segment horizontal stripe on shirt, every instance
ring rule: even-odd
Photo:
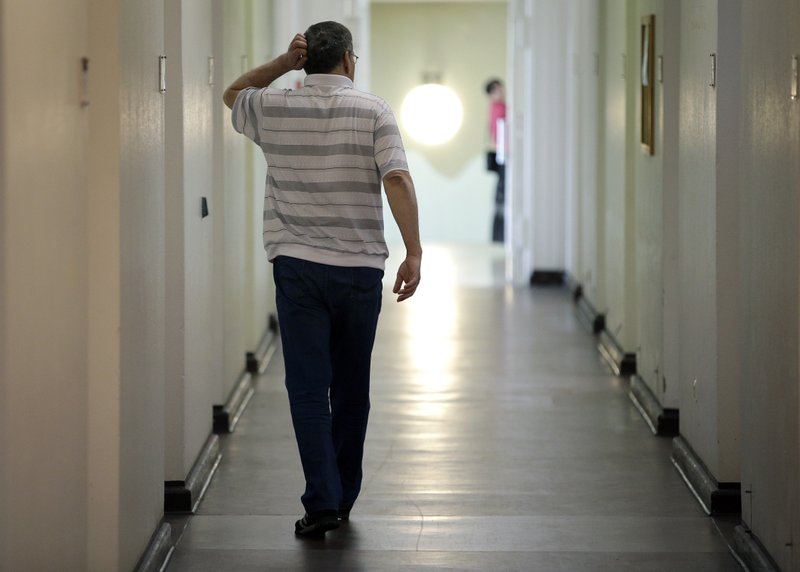
[[[298,226],[328,228],[346,228],[356,230],[383,230],[383,221],[366,218],[361,219],[330,216],[318,216],[314,217],[290,215],[278,212],[277,210],[267,209],[264,213],[264,219],[267,220],[277,219],[287,225]]]
[[[278,156],[291,157],[299,156],[314,157],[318,157],[342,155],[355,155],[370,158],[374,163],[374,151],[372,145],[363,145],[347,142],[321,145],[315,144],[278,144],[265,141],[261,146],[264,152]]]
[[[267,184],[278,192],[291,192],[304,193],[310,195],[358,194],[371,196],[374,200],[373,204],[380,204],[381,200],[379,193],[376,197],[374,184],[367,181],[303,181],[285,178],[275,179],[271,171],[268,175]],[[320,179],[320,173],[313,173]],[[357,198],[358,202],[364,198]],[[347,197],[341,197],[342,201]]]
[[[268,117],[272,120],[278,120],[287,118],[319,121],[323,120],[344,119],[349,121],[363,119],[372,122],[374,118],[374,113],[372,109],[353,106],[319,107],[320,106],[294,106],[288,107],[282,104],[276,105],[267,105],[262,105],[261,110],[264,116]]]

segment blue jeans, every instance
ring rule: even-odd
[[[371,356],[381,304],[383,270],[363,267],[336,267],[279,255],[273,262],[278,316],[286,371],[286,382],[293,424],[306,482],[302,503],[309,514],[331,510],[350,509],[361,489],[363,451],[370,406],[369,394]]]

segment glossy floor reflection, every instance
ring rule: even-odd
[[[373,361],[373,405],[366,450],[364,487],[349,524],[329,533],[323,542],[294,538],[293,521],[301,515],[302,475],[291,428],[279,352],[270,364],[235,434],[225,439],[223,461],[198,511],[190,520],[170,563],[169,571],[364,570],[509,570],[576,571],[580,570],[719,571],[740,570],[710,518],[704,515],[670,464],[670,440],[653,438],[626,395],[627,383],[611,375],[601,363],[591,337],[578,325],[568,292],[558,289],[511,289],[503,286],[502,248],[427,247],[422,287],[412,300],[396,305],[387,290]],[[397,261],[390,260],[386,277],[393,274]]]

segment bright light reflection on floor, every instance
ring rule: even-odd
[[[409,423],[406,447],[417,450],[423,450],[434,458],[444,459],[464,421],[455,418],[463,399],[460,375],[458,371],[459,360],[463,359],[464,322],[472,309],[465,304],[464,288],[503,288],[504,253],[500,245],[440,245],[424,244],[422,280],[416,295],[402,304],[402,346],[400,350],[413,372],[405,392],[403,413]],[[422,493],[430,495],[446,495],[459,487],[451,472],[433,469],[420,471],[417,477]],[[395,259],[387,261],[387,277],[393,277],[404,252],[403,248],[394,248]]]
[[[454,261],[449,250],[443,247],[432,247],[425,250],[423,266],[423,277],[424,287],[420,288],[406,310],[407,346],[406,350],[408,358],[417,372],[413,397],[414,402],[409,413],[414,416],[436,419],[445,417],[453,386],[453,379],[450,373],[453,363],[455,351],[453,336],[456,330],[458,315],[454,290],[457,286]]]
[[[410,393],[409,416],[431,420],[442,420],[446,418],[450,404],[454,401],[457,381],[452,373],[456,354],[456,335],[459,324],[458,288],[479,286],[490,287],[502,285],[503,250],[499,245],[424,245],[421,285],[414,297],[404,303],[405,358],[415,371],[414,386]],[[395,256],[387,261],[387,282],[392,283],[404,249],[396,247],[391,249]]]
[[[428,372],[446,370],[451,363],[452,353],[451,339],[456,327],[457,313],[454,292],[456,286],[453,262],[444,249],[434,249],[425,253],[425,265],[423,271],[425,286],[418,291],[407,311],[407,327],[409,332],[410,356],[418,369]]]
[[[454,263],[446,249],[434,248],[425,252],[424,278],[426,286],[418,292],[415,302],[408,309],[406,325],[409,334],[407,350],[411,361],[418,373],[415,379],[416,391],[415,402],[410,411],[411,415],[433,419],[442,419],[446,414],[454,380],[450,374],[455,352],[453,336],[456,329],[458,315],[454,293],[456,286]]]

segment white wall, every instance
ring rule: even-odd
[[[211,427],[212,403],[221,403],[244,366],[244,355],[261,336],[269,307],[266,271],[252,272],[252,297],[231,320],[231,372],[223,373],[223,259],[237,256],[238,268],[263,264],[263,249],[242,228],[259,214],[228,208],[234,239],[223,239],[223,136],[215,126],[222,126],[220,70],[213,90],[208,84],[208,55],[222,49],[221,23],[213,34],[212,17],[221,22],[222,12],[210,3],[176,0],[167,5],[172,57],[168,62],[168,93],[176,112],[169,127],[169,154],[165,147],[165,96],[158,91],[158,57],[165,52],[165,6],[158,0],[129,3],[74,0],[47,3],[41,10],[16,2],[0,3],[0,160],[3,166],[0,175],[0,357],[0,448],[3,460],[0,476],[0,568],[8,570],[132,570],[163,517],[164,479],[184,479]],[[46,75],[54,93],[18,89],[28,82],[32,68]],[[80,57],[89,56],[88,107],[80,107]],[[200,219],[200,196],[209,196],[212,217]],[[246,188],[238,196],[224,196],[235,208],[245,204]],[[240,289],[247,276],[241,273],[229,283],[229,291]],[[261,306],[249,323],[243,318],[248,304]],[[233,185],[249,176],[232,170]],[[231,152],[233,162],[245,157],[243,142],[239,153]],[[241,50],[235,45],[236,72],[238,76]],[[237,247],[251,243],[249,255]],[[37,135],[47,123],[48,137]],[[166,458],[175,464],[165,471]],[[239,28],[247,21],[242,11]]]
[[[682,2],[666,2],[664,6],[663,43],[663,83],[659,87],[661,94],[661,116],[663,204],[662,209],[662,287],[663,291],[662,336],[663,344],[661,382],[656,384],[656,394],[664,407],[679,408],[680,390],[679,335],[679,280],[678,267],[679,245],[678,213],[679,209],[679,149],[680,103],[681,13]]]
[[[165,4],[169,73],[166,120],[166,305],[167,359],[165,421],[167,425],[167,445],[165,449],[166,480],[184,480],[211,430],[212,405],[220,402],[217,390],[218,380],[222,378],[220,335],[216,335],[215,306],[219,299],[214,289],[220,287],[212,272],[215,236],[213,221],[217,214],[213,194],[212,149],[213,145],[212,122],[213,89],[209,84],[208,58],[212,53],[211,2],[171,0]],[[201,218],[201,197],[206,197],[209,203],[210,217]]]
[[[532,114],[528,112],[525,103],[530,100],[532,89],[532,70],[533,52],[531,44],[531,23],[533,15],[533,0],[511,0],[508,7],[507,24],[510,32],[508,40],[508,82],[507,86],[508,122],[510,148],[514,150],[506,165],[506,278],[518,284],[524,283],[530,271],[531,246],[526,239],[531,224],[530,215],[530,193],[524,191],[531,179],[531,162],[523,160],[532,153]]]
[[[716,92],[709,84],[710,54],[717,51],[717,0],[703,0],[683,7],[682,16],[680,155],[679,243],[680,309],[680,371],[684,389],[681,405],[681,432],[710,466],[716,468],[716,449],[710,445],[714,440],[716,420],[715,395],[717,366],[716,309],[716,245],[717,223],[715,214],[716,196]],[[711,440],[701,438],[710,431]]]
[[[186,349],[185,344],[185,276],[184,243],[184,172],[183,163],[184,121],[182,104],[183,94],[183,76],[181,19],[183,12],[181,0],[166,0],[165,4],[165,51],[170,68],[169,84],[165,98],[165,226],[165,342],[171,350],[165,354],[165,471],[168,480],[184,480],[186,455],[184,450]]]
[[[245,368],[245,354],[256,349],[267,327],[268,315],[274,311],[274,297],[261,238],[264,169],[255,156],[257,149],[234,131],[221,97],[225,88],[247,68],[262,64],[270,54],[272,12],[270,3],[170,0],[166,5],[168,62],[167,119],[166,175],[167,179],[167,299],[165,320],[168,338],[166,410],[167,436],[165,480],[185,480],[212,428],[212,406],[224,403]],[[208,199],[209,217],[201,218],[201,197]],[[213,70],[209,70],[209,57],[213,57]],[[208,85],[211,71],[213,85]]]
[[[3,77],[0,94],[2,170],[0,174],[0,278],[0,320],[0,377],[3,397],[0,403],[0,496],[0,570],[82,569],[87,557],[88,367],[88,342],[83,332],[88,328],[88,284],[86,166],[87,112],[79,106],[78,82],[81,58],[87,51],[85,1],[44,1],[36,11],[23,2],[0,2],[0,68]],[[33,77],[47,78],[48,90],[27,89]]]
[[[650,155],[641,151],[641,120],[642,99],[640,90],[641,72],[638,68],[634,78],[635,110],[635,138],[630,143],[632,147],[635,173],[635,247],[636,269],[635,294],[637,309],[637,373],[657,396],[663,393],[663,259],[664,210],[663,167],[664,154],[663,139],[663,84],[659,82],[658,69],[654,75],[654,154]],[[658,56],[664,54],[664,0],[647,0],[634,3],[633,21],[641,26],[641,18],[652,14],[655,18],[654,69],[658,67]],[[642,58],[638,33],[633,48],[629,52],[638,64]]]
[[[568,237],[571,220],[568,216],[568,208],[575,210],[578,198],[570,187],[567,144],[579,136],[573,131],[568,138],[567,101],[568,77],[575,68],[567,45],[569,5],[555,0],[528,0],[509,3],[509,25],[513,33],[513,47],[509,52],[510,126],[512,138],[507,186],[507,218],[511,240],[507,248],[511,278],[515,284],[526,284],[534,270],[564,270],[567,266]]]
[[[676,220],[677,197],[665,194],[666,173],[663,166],[668,150],[673,165],[677,164],[677,104],[670,108],[671,145],[665,148],[664,85],[656,72],[654,88],[654,155],[646,154],[641,147],[640,29],[642,16],[655,15],[655,67],[660,56],[673,59],[672,89],[677,90],[677,64],[674,60],[679,52],[676,16],[672,15],[672,45],[667,53],[665,45],[665,6],[660,0],[636,2],[599,2],[593,22],[596,27],[592,43],[585,46],[583,58],[591,61],[591,73],[575,86],[592,104],[584,103],[585,114],[593,116],[594,123],[570,119],[569,114],[582,112],[568,110],[567,124],[586,126],[587,133],[580,148],[568,151],[567,164],[577,169],[583,186],[575,216],[580,216],[571,244],[576,251],[566,269],[584,286],[584,293],[597,309],[606,314],[606,328],[626,350],[637,354],[637,371],[665,406],[677,407],[677,382],[672,390],[670,402],[665,392],[664,255],[665,216]],[[577,16],[568,23],[570,27],[582,26]],[[673,370],[677,369],[675,351],[671,354]],[[587,33],[581,29],[577,34],[587,38]],[[669,187],[676,195],[677,183]]]
[[[628,350],[637,351],[639,372],[665,407],[680,407],[682,433],[717,480],[742,483],[744,519],[783,569],[797,568],[798,558],[790,549],[792,530],[800,525],[798,479],[798,276],[797,185],[799,164],[798,104],[788,99],[790,55],[798,53],[798,39],[788,31],[800,14],[800,3],[794,0],[773,4],[705,1],[701,2],[601,2],[600,64],[599,185],[594,199],[601,216],[594,220],[582,195],[584,226],[590,236],[596,221],[597,249],[575,238],[583,246],[568,258],[591,301],[608,313],[608,327]],[[639,153],[638,48],[639,19],[644,12],[656,14],[656,52],[664,55],[664,81],[656,93],[656,156],[647,158]],[[717,53],[717,86],[710,88],[710,53]],[[594,256],[599,275],[593,285],[586,277]],[[628,53],[627,80],[621,79],[621,53]],[[567,119],[572,146],[575,121]]]
[[[223,234],[224,238],[223,259],[224,301],[224,349],[223,370],[218,395],[221,402],[225,400],[233,383],[241,373],[245,362],[245,353],[248,346],[247,286],[246,282],[248,246],[251,244],[248,206],[252,206],[251,189],[248,185],[247,157],[250,143],[231,128],[229,111],[225,110],[223,114],[222,142],[223,156],[223,203],[217,206],[217,216],[223,217]],[[248,53],[247,20],[249,2],[223,2],[223,45],[222,56],[216,64],[221,66],[223,87],[229,85],[246,70],[255,66]]]
[[[535,55],[533,63],[532,98],[528,112],[533,114],[533,162],[530,186],[516,187],[521,192],[531,192],[531,224],[526,241],[532,248],[529,270],[564,270],[566,262],[566,214],[567,206],[566,171],[566,142],[567,118],[565,102],[567,77],[572,67],[566,42],[567,14],[566,4],[559,0],[538,0],[534,5],[532,48]]]
[[[89,81],[89,119],[87,195],[88,199],[89,313],[88,343],[89,347],[89,380],[88,539],[88,570],[114,570],[119,566],[120,535],[120,446],[121,344],[121,275],[120,246],[121,237],[120,152],[122,126],[120,120],[120,16],[118,3],[93,3],[89,12],[89,37],[90,74],[105,81]]]
[[[125,2],[120,4],[120,81],[120,204],[121,238],[120,251],[121,291],[120,420],[119,569],[130,569],[142,553],[162,514],[163,509],[164,387],[165,364],[164,299],[164,181],[163,95],[158,91],[157,58],[164,53],[163,3],[157,0],[145,0],[133,4]]]
[[[737,2],[718,3],[713,0],[683,6],[680,101],[679,250],[679,340],[681,433],[701,457],[715,478],[722,482],[738,482],[740,477],[739,456],[739,375],[737,342],[739,337],[737,294],[739,275],[737,268],[738,247],[738,216],[737,193],[739,98],[738,78],[739,36],[737,25],[740,9]],[[717,54],[717,86],[710,87],[711,53]],[[726,22],[724,33],[718,34],[718,22]]]
[[[588,268],[575,277],[586,285],[583,293],[599,312],[605,312],[607,307],[606,282],[606,246],[605,235],[606,171],[605,144],[608,128],[606,122],[607,97],[606,78],[611,70],[618,70],[619,62],[609,60],[606,47],[608,43],[609,18],[606,0],[599,0],[597,9],[597,42],[594,48],[596,63],[596,102],[595,114],[596,132],[593,137],[587,138],[587,145],[593,146],[596,173],[594,177],[594,197],[586,200],[583,214],[586,238],[582,245],[584,265]]]
[[[273,5],[273,23],[272,58],[286,51],[295,33],[303,33],[307,28],[307,23],[304,27],[300,20],[302,2],[293,2],[289,0],[276,0]],[[298,81],[302,81],[305,74],[301,71],[295,71],[285,75],[278,79],[274,85],[283,88],[294,88]]]
[[[741,355],[742,489],[752,492],[743,496],[743,519],[769,551],[782,570],[800,570],[800,551],[791,544],[799,526],[798,455],[798,309],[798,254],[798,182],[800,175],[799,101],[789,99],[791,56],[800,53],[800,42],[795,32],[800,16],[800,6],[796,0],[777,0],[766,7],[762,1],[742,0],[742,27],[740,188],[739,201],[741,226],[739,243],[742,289],[739,304],[743,326]]]
[[[209,85],[208,57],[212,54],[211,0],[182,0],[183,16],[181,20],[180,36],[182,40],[181,77],[183,100],[183,201],[185,278],[184,282],[185,342],[186,367],[183,382],[188,390],[185,403],[186,417],[185,430],[186,437],[184,476],[189,470],[211,430],[212,420],[212,404],[219,403],[215,389],[217,381],[222,375],[222,352],[214,332],[219,323],[213,320],[213,304],[215,300],[215,283],[211,261],[213,254],[213,243],[221,238],[215,235],[211,217],[217,215],[212,199],[212,149],[213,141],[212,106],[220,103],[213,100],[213,88]],[[209,201],[209,217],[201,218],[201,197]]]
[[[635,107],[632,92],[638,88],[639,75],[637,62],[639,29],[638,20],[632,33],[635,10],[630,3],[607,1],[605,5],[605,43],[602,47],[603,71],[601,87],[604,104],[604,139],[601,144],[603,199],[603,254],[605,264],[601,271],[605,304],[596,301],[598,309],[606,314],[606,328],[627,351],[635,351],[637,344],[637,325],[635,311],[635,222],[636,196],[633,178],[634,169],[633,160],[639,152],[638,141],[635,137]],[[632,42],[632,34],[637,41]]]
[[[717,314],[716,333],[718,358],[716,395],[717,423],[716,429],[719,454],[718,479],[723,482],[737,482],[741,481],[740,418],[742,377],[740,364],[742,331],[745,325],[741,318],[740,213],[738,197],[740,181],[740,167],[741,81],[741,59],[742,47],[741,24],[741,0],[728,0],[717,3],[718,30],[717,39],[718,61],[717,65],[716,142],[716,217],[717,221],[716,256],[716,293]]]
[[[568,32],[568,46],[572,67],[568,89],[571,101],[568,111],[569,132],[573,139],[566,147],[568,175],[573,196],[567,223],[571,227],[568,234],[568,259],[566,270],[581,283],[585,291],[594,293],[598,268],[597,222],[598,200],[598,172],[597,167],[599,50],[599,3],[586,3],[579,0],[573,0],[569,3]]]
[[[269,313],[276,314],[271,268],[264,250],[262,233],[263,219],[264,188],[266,177],[266,166],[263,155],[257,146],[250,144],[251,180],[250,188],[251,206],[249,216],[249,249],[251,253],[250,294],[250,323],[249,342],[251,349],[255,349],[267,326],[267,321]],[[263,0],[252,4],[252,15],[250,19],[250,42],[249,51],[255,64],[259,64],[269,60],[274,32],[272,28],[275,23],[273,19],[272,2]],[[288,46],[289,37],[286,41]]]

